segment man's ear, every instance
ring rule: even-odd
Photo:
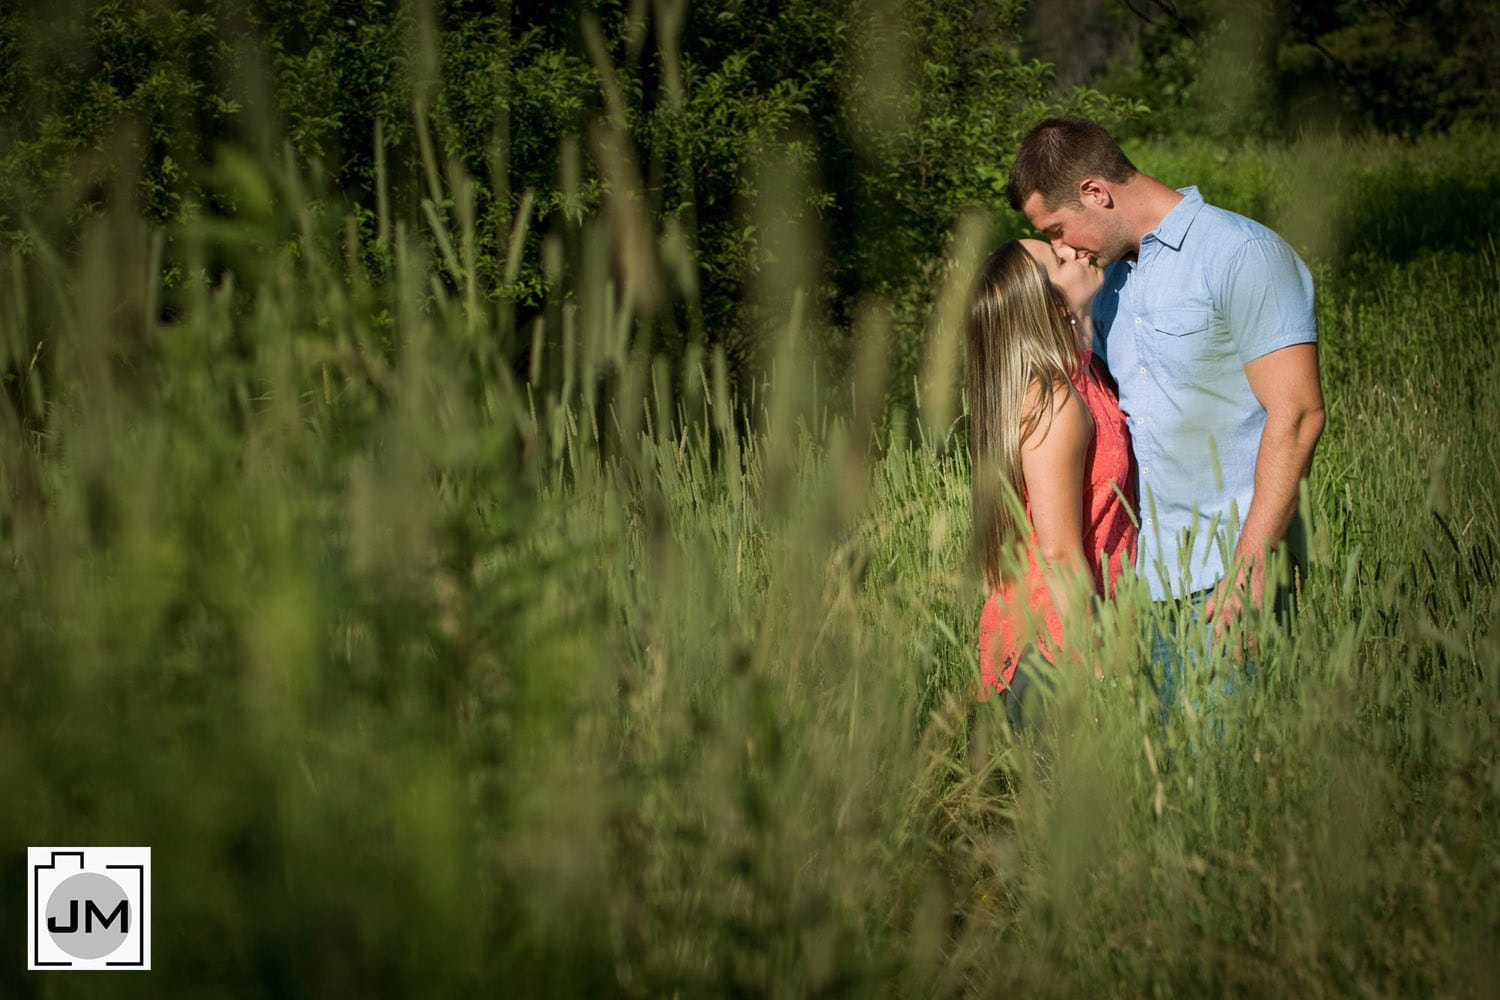
[[[1086,205],[1092,204],[1105,209],[1114,207],[1114,203],[1112,187],[1107,180],[1094,177],[1086,177],[1079,183],[1079,200]]]

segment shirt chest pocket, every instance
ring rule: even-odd
[[[1148,355],[1166,381],[1175,385],[1197,383],[1217,373],[1234,357],[1226,332],[1212,310],[1200,308],[1159,309],[1151,315],[1149,348],[1142,344],[1143,356]]]

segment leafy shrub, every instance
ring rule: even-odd
[[[229,87],[233,50],[220,34],[212,2],[187,3],[174,8],[113,0],[95,5],[78,21],[37,11],[0,14],[0,65],[0,134],[7,136],[0,150],[0,236],[13,243],[24,239],[20,220],[24,215],[44,223],[60,210],[69,224],[96,211],[120,172],[133,179],[134,195],[146,217],[159,221],[178,217],[193,190],[188,171],[209,159],[213,143],[227,136],[240,108]],[[64,200],[52,197],[59,185],[71,195]]]
[[[1134,120],[1143,135],[1208,137],[1229,145],[1320,130],[1396,135],[1408,138],[1461,126],[1494,122],[1500,83],[1492,53],[1500,23],[1500,7],[1476,0],[1440,0],[1428,3],[1330,3],[1314,0],[1248,4],[1218,0],[1184,0],[1141,7],[1130,3],[1137,39],[1094,84],[1108,92],[1145,101],[1154,113]]]
[[[142,0],[79,3],[84,28],[69,35],[31,11],[0,18],[0,51],[30,53],[26,71],[0,74],[0,113],[8,140],[0,153],[0,237],[24,243],[21,215],[35,215],[75,171],[102,186],[118,177],[156,220],[180,219],[194,205],[233,214],[235,201],[211,185],[217,145],[230,140],[274,158],[284,143],[312,173],[315,193],[353,206],[366,246],[399,211],[420,217],[424,200],[444,224],[474,237],[444,277],[521,305],[523,323],[576,290],[544,264],[543,245],[550,237],[577,251],[583,218],[613,196],[638,205],[675,241],[675,285],[657,292],[649,325],[658,348],[674,352],[699,339],[730,346],[732,357],[748,358],[783,313],[746,292],[776,260],[775,227],[795,224],[823,237],[827,263],[798,277],[815,308],[846,330],[859,297],[872,292],[895,304],[901,372],[911,372],[944,240],[964,208],[993,206],[1020,131],[1046,110],[1047,66],[1021,61],[1013,44],[1020,5],[1004,0],[959,5],[945,0],[788,0],[768,8],[735,0],[645,5],[613,0],[571,5],[363,2],[340,0],[201,0],[169,10]],[[626,172],[615,177],[601,160],[601,121],[623,128]],[[100,196],[75,187],[59,224],[67,228],[98,210]],[[140,122],[140,138],[84,164],[121,123]],[[1111,119],[1130,107],[1082,92],[1064,102]],[[525,204],[534,212],[518,265],[507,270],[509,243]]]

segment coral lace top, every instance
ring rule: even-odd
[[[1133,522],[1136,474],[1126,423],[1113,390],[1094,367],[1091,350],[1080,351],[1080,369],[1072,384],[1094,420],[1094,434],[1085,459],[1083,494],[1083,545],[1093,573],[1096,592],[1104,597],[1113,593],[1116,580],[1135,557],[1137,530]],[[1028,569],[1023,580],[1008,580],[989,594],[979,621],[979,647],[982,678],[985,689],[1004,688],[1013,676],[1018,655],[1031,644],[1050,662],[1055,662],[1057,651],[1063,648],[1062,626],[1041,573],[1037,557],[1037,539],[1032,529],[1027,547]],[[1029,523],[1031,511],[1030,500],[1022,491]]]

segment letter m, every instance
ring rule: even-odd
[[[87,900],[85,907],[85,926],[88,932],[94,932],[96,918],[100,927],[108,928],[118,917],[121,922],[120,932],[129,934],[128,900],[121,900],[114,910],[107,916],[99,909],[93,900]]]

